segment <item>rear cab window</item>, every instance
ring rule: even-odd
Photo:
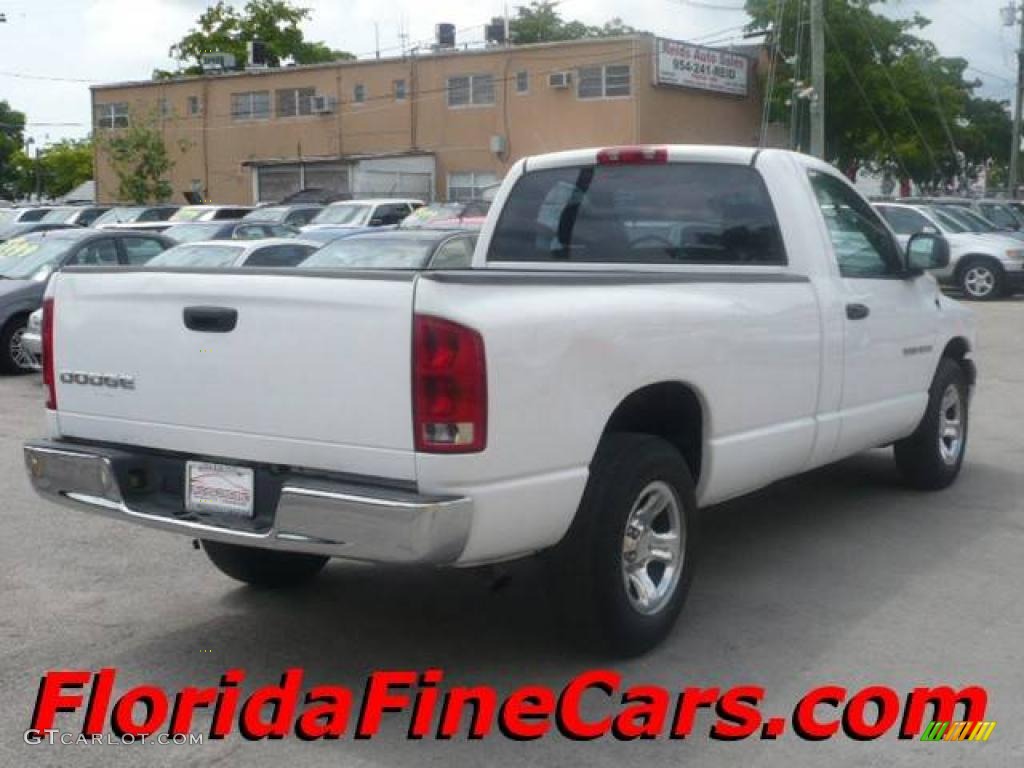
[[[601,263],[684,265],[785,265],[787,260],[775,212],[760,173],[749,166],[718,163],[683,162],[659,164],[585,165],[527,172],[518,180],[509,195],[491,239],[487,260],[495,262]]]

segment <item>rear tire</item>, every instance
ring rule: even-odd
[[[966,450],[969,420],[967,377],[962,367],[949,358],[942,358],[930,389],[927,409],[918,427],[911,436],[894,444],[894,454],[897,465],[907,482],[913,487],[923,490],[939,490],[947,487],[955,481],[960,471]]]
[[[21,337],[26,329],[28,316],[16,316],[8,320],[0,331],[0,373],[9,374],[21,374],[33,372],[35,360],[21,342]]]
[[[669,634],[683,606],[692,579],[697,524],[694,484],[684,459],[670,443],[656,436],[630,433],[612,433],[602,440],[590,468],[590,476],[577,516],[563,541],[547,553],[547,560],[561,605],[561,611],[575,637],[590,649],[625,657],[640,655],[656,646]]]
[[[296,586],[310,581],[323,569],[329,558],[322,556],[278,551],[203,540],[202,545],[209,559],[221,572],[234,579],[261,588],[276,588]]]

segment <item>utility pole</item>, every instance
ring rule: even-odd
[[[1019,174],[1019,164],[1022,112],[1022,90],[1024,90],[1024,23],[1019,17],[1018,11],[1024,11],[1024,8],[1019,8],[1012,2],[1001,10],[1004,26],[1020,25],[1020,38],[1017,53],[1017,60],[1018,64],[1013,127],[1010,154],[1010,165],[1007,183],[1007,194],[1011,199],[1016,197],[1017,186]]]
[[[825,37],[823,0],[810,0],[811,75],[811,85],[813,89],[810,105],[810,154],[820,159],[825,159]]]

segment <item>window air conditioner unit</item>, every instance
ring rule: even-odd
[[[562,71],[549,73],[549,87],[556,89],[565,89],[570,87],[572,82],[572,73],[569,71]]]
[[[313,114],[330,114],[334,112],[335,104],[333,97],[325,95],[314,95],[311,99],[311,105],[310,109]]]

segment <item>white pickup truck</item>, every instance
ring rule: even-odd
[[[928,271],[948,264],[948,245],[937,234],[916,234],[904,251],[884,222],[833,167],[792,152],[743,148],[671,146],[580,150],[526,158],[510,169],[479,238],[472,269],[455,271],[278,269],[70,268],[55,278],[46,293],[43,338],[49,438],[24,447],[29,477],[41,495],[74,507],[198,539],[215,565],[236,579],[267,586],[299,583],[314,576],[331,556],[370,562],[471,566],[543,553],[581,635],[618,654],[643,653],[667,634],[680,610],[694,569],[696,510],[874,447],[894,445],[897,463],[912,486],[936,490],[954,482],[965,455],[969,396],[975,381],[972,314],[942,294]]]

